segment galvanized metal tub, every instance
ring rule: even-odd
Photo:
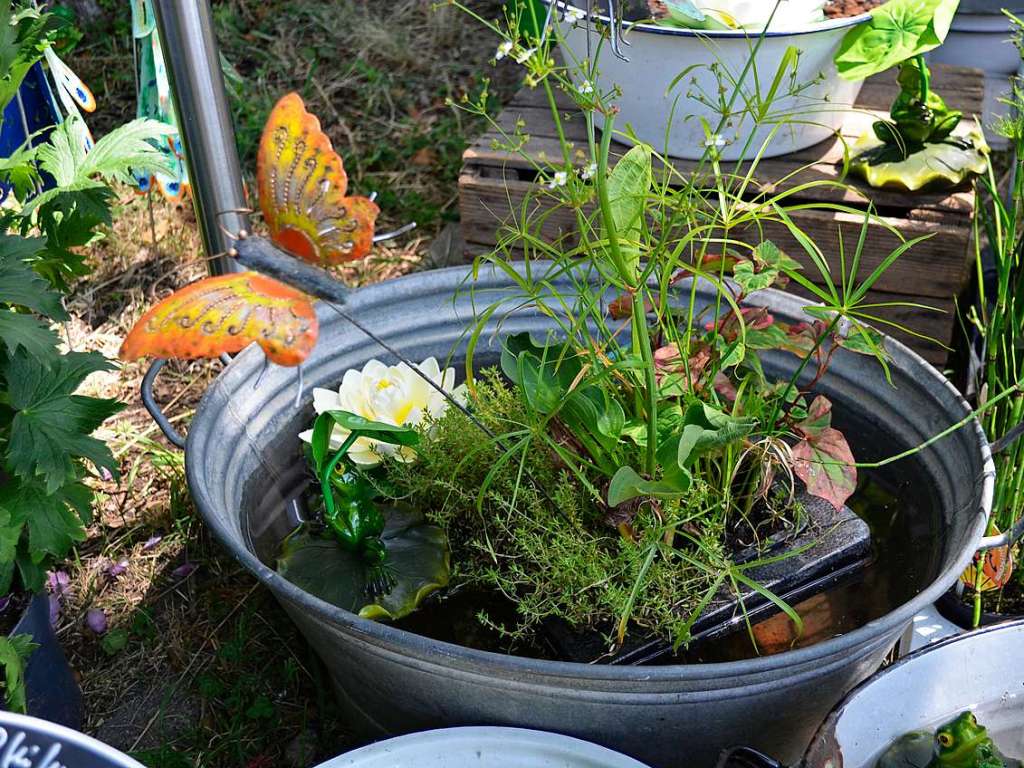
[[[972,422],[920,456],[938,503],[932,513],[944,535],[936,542],[931,583],[907,603],[856,630],[816,645],[769,657],[718,664],[623,667],[545,661],[468,649],[365,620],[323,602],[287,582],[257,555],[255,542],[287,533],[280,520],[252,520],[253,509],[284,505],[305,481],[297,435],[312,421],[311,387],[338,385],[344,371],[388,354],[328,308],[320,306],[321,341],[304,367],[306,391],[302,407],[295,408],[296,371],[273,367],[254,390],[264,362],[259,350],[251,347],[233,360],[207,392],[193,420],[186,449],[186,470],[193,499],[216,536],[279,600],[327,665],[351,726],[376,736],[458,725],[511,725],[564,733],[613,748],[653,766],[712,766],[722,748],[745,743],[790,761],[800,757],[819,723],[844,694],[875,671],[917,611],[946,591],[969,561],[983,530],[991,502],[993,469],[987,443],[979,426]],[[513,290],[509,278],[486,272],[473,280],[467,267],[421,273],[361,290],[353,294],[347,309],[394,347],[417,360],[433,355],[463,363],[466,327],[480,307]],[[914,445],[969,414],[969,408],[940,374],[903,346],[890,341],[894,387],[886,383],[874,361],[840,350],[819,388],[843,409],[856,411],[864,419],[885,424],[894,445]],[[533,310],[501,317],[500,333],[545,332],[552,322]],[[798,319],[801,300],[768,290],[761,299],[781,319]],[[494,364],[499,352],[497,315],[489,324],[486,349],[477,351],[482,364]],[[796,358],[780,353],[765,356],[766,373],[779,377],[793,370]],[[698,289],[698,303],[712,301],[712,291]],[[559,290],[573,292],[565,280]]]

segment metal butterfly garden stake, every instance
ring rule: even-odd
[[[410,230],[412,224],[389,234],[373,234],[379,209],[371,198],[347,195],[348,182],[343,163],[315,116],[307,112],[301,98],[295,93],[283,97],[271,111],[261,139],[257,160],[259,201],[271,240],[239,232],[231,256],[255,270],[203,278],[165,298],[141,317],[123,342],[119,356],[125,361],[147,356],[184,359],[213,358],[238,352],[255,342],[273,364],[300,368],[299,401],[301,397],[301,365],[316,345],[319,327],[312,301],[324,298],[331,308],[400,359],[437,390],[437,385],[386,343],[341,309],[347,290],[320,268],[366,258],[375,243]],[[324,496],[319,522],[301,526],[289,539],[280,565],[283,573],[304,588],[330,602],[369,617],[394,618],[412,611],[424,596],[447,583],[450,569],[445,535],[414,510],[378,509],[373,481],[344,458],[356,439],[364,437],[405,446],[415,445],[419,436],[414,429],[373,422],[349,412],[334,411],[320,415],[308,459]],[[350,437],[337,451],[330,451],[330,436],[336,424],[348,431]],[[462,409],[443,389],[438,391]]]

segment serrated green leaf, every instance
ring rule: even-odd
[[[33,563],[39,563],[47,556],[62,557],[67,554],[74,542],[86,540],[86,532],[83,520],[77,508],[85,495],[91,493],[86,487],[77,482],[68,484],[49,494],[41,483],[12,478],[0,490],[0,508],[10,511],[10,526],[26,526],[28,531],[28,549],[26,553]]]
[[[37,318],[33,316],[0,309],[0,337],[10,356],[16,355],[20,347],[26,353],[46,365],[52,364],[58,359],[57,346],[59,339],[55,333]]]
[[[51,134],[48,143],[38,148],[36,158],[42,169],[56,180],[56,188],[45,191],[26,204],[22,214],[26,216],[61,194],[104,187],[111,183],[133,184],[133,171],[140,173],[157,173],[170,171],[169,158],[152,144],[152,140],[160,141],[174,129],[154,120],[138,119],[121,126],[98,140],[89,152],[85,151],[84,133],[87,129],[81,119],[73,116],[60,124]]]
[[[0,304],[4,303],[23,307],[56,320],[67,320],[67,314],[62,304],[60,295],[49,287],[46,281],[39,277],[29,265],[15,258],[7,258],[3,249],[10,237],[0,241]]]
[[[10,406],[16,411],[11,426],[5,465],[9,471],[26,481],[40,477],[48,494],[77,477],[76,459],[85,459],[97,466],[116,471],[116,462],[105,444],[90,435],[106,419],[119,411],[123,406],[116,401],[85,397],[72,394],[84,378],[92,372],[108,370],[112,367],[102,356],[94,353],[71,353],[58,359],[52,369],[21,353],[10,357],[0,370],[8,383]]]
[[[5,507],[0,507],[0,594],[7,594],[10,589],[13,580],[14,566],[17,550],[23,529],[23,523],[16,521],[11,511]]]

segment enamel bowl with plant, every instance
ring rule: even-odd
[[[766,0],[762,2],[686,0],[613,1],[606,12],[586,13],[584,0],[551,0],[551,14],[560,20],[561,55],[589,73],[585,76],[603,91],[618,90],[622,121],[631,127],[630,135],[673,157],[699,161],[709,140],[718,143],[722,161],[750,158],[758,150],[767,158],[799,151],[837,135],[854,106],[865,78],[890,68],[889,51],[898,51],[902,59],[933,49],[945,38],[958,0],[891,0],[853,16],[824,0]],[[613,48],[596,66],[598,53],[607,46]],[[852,56],[861,64],[855,71],[847,62]],[[539,14],[541,10],[526,8],[526,13]]]

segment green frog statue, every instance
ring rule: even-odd
[[[891,745],[878,761],[876,768],[1021,768],[1020,761],[1003,756],[989,736],[986,728],[978,722],[973,712],[965,711],[949,722],[943,725],[933,734],[927,731],[917,731],[906,734]]]

